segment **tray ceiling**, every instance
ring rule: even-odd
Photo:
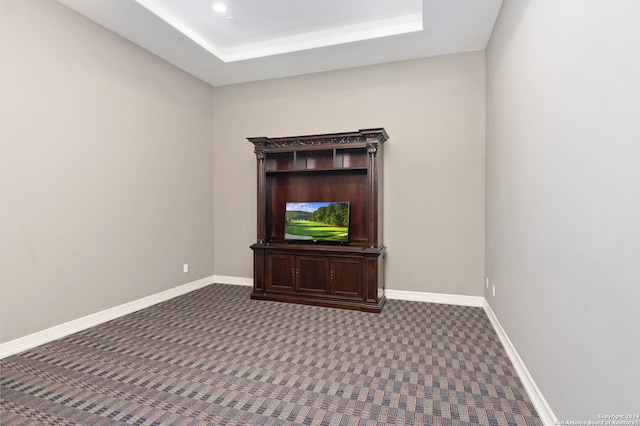
[[[65,5],[204,81],[217,86],[403,60],[485,49],[502,1],[503,0],[230,0],[57,0]],[[223,3],[227,11],[217,13],[213,8],[214,3]]]

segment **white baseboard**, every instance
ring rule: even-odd
[[[83,330],[134,312],[206,286],[215,282],[216,275],[213,275],[152,295],[92,314],[53,327],[16,339],[0,344],[0,359],[4,358]]]
[[[225,284],[237,285],[244,286],[248,286],[252,287],[254,282],[253,283],[253,278],[249,278],[229,276],[217,275],[213,275],[214,283]]]
[[[387,299],[391,299],[432,303],[446,304],[476,307],[483,307],[484,299],[483,297],[434,293],[408,291],[385,289],[385,296]]]
[[[558,424],[557,417],[556,417],[529,373],[523,361],[519,355],[486,299],[485,298],[483,307],[493,326],[526,391],[542,422],[546,426],[552,426]]]

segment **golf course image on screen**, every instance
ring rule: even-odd
[[[347,242],[349,237],[349,202],[287,202],[285,216],[285,240],[303,240],[314,242],[320,241],[333,242]]]

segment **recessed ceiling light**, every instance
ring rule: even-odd
[[[225,4],[221,3],[214,3],[212,7],[214,11],[215,11],[219,13],[224,13],[227,11],[227,7]]]

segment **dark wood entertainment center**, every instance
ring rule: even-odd
[[[382,240],[382,167],[383,143],[389,138],[383,127],[343,133],[275,138],[261,137],[247,138],[255,147],[257,162],[257,242],[250,247],[254,253],[254,285],[251,299],[258,299],[299,303],[360,310],[370,312],[380,312],[385,301],[384,290],[384,261],[385,247]],[[322,201],[331,202],[350,202],[349,242],[339,244],[292,241],[285,239],[285,212],[286,202],[300,202]]]

